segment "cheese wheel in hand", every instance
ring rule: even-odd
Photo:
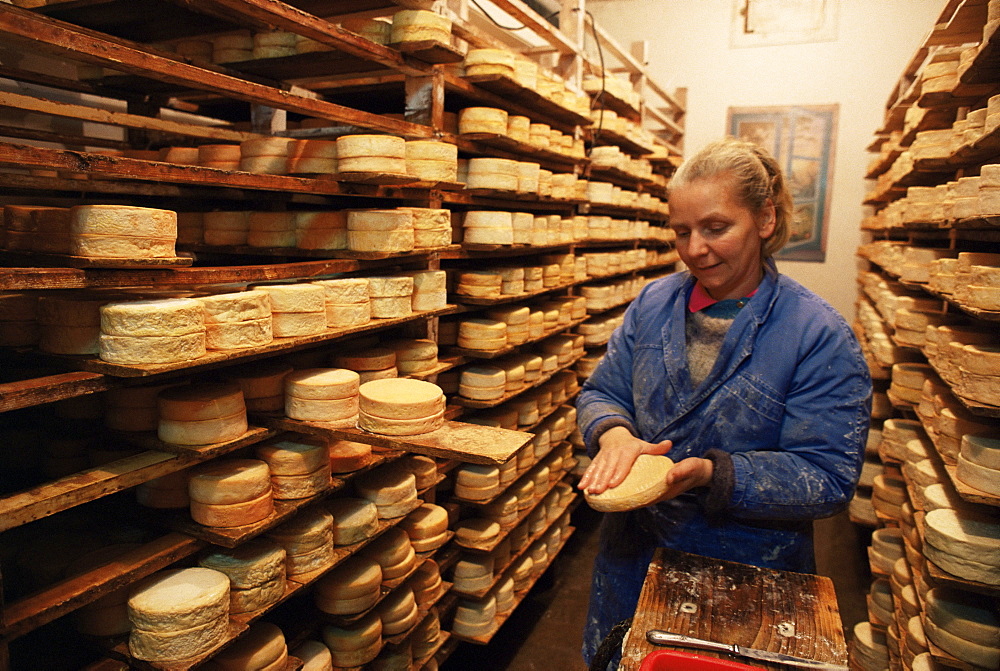
[[[652,504],[665,494],[668,488],[666,474],[673,468],[674,464],[668,457],[644,454],[638,457],[631,470],[622,483],[599,494],[584,493],[589,506],[600,512],[617,512],[635,509]]]

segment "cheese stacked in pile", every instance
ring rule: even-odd
[[[271,475],[272,496],[277,500],[299,499],[308,498],[328,489],[331,485],[331,473],[329,456],[326,442],[296,435],[293,439],[263,445],[257,448],[256,455],[268,464]]]
[[[378,529],[378,512],[375,504],[366,499],[350,497],[340,497],[329,501],[324,505],[334,518],[333,539],[336,546],[352,545],[372,537]]]
[[[295,212],[295,246],[302,249],[324,249],[328,250],[347,249],[348,244],[347,223],[347,213],[343,211],[316,211],[312,212]]]
[[[171,662],[189,659],[205,654],[225,641],[229,632],[229,579],[225,574],[211,569],[197,567],[161,571],[138,583],[132,588],[128,601],[128,614],[133,626],[129,638],[129,650],[132,657],[153,662]]]
[[[317,582],[314,594],[314,601],[319,610],[334,615],[350,615],[363,612],[374,605],[379,600],[382,577],[381,565],[375,561],[355,554],[325,575]]]
[[[270,301],[273,337],[289,337],[313,335],[324,332],[327,327],[325,292],[322,287],[310,283],[274,285],[258,285],[250,288],[266,292]]]
[[[208,144],[198,146],[198,165],[202,167],[225,170],[238,170],[241,157],[241,150],[239,145],[229,144]]]
[[[468,107],[459,111],[458,120],[459,134],[487,133],[506,136],[508,124],[508,113],[503,109],[487,107]]]
[[[447,304],[447,275],[445,271],[439,270],[430,270],[426,271],[412,271],[405,274],[413,279],[413,290],[411,298],[411,307],[413,311],[426,311],[444,308]]]
[[[926,532],[923,549],[928,559],[951,574],[971,580],[995,585],[1000,583],[1000,520],[986,513],[978,513],[969,509],[955,509],[943,508],[928,512],[925,517]]]
[[[230,378],[242,389],[247,410],[251,412],[272,412],[284,410],[284,377],[294,370],[290,365],[278,362],[254,363],[251,367],[231,373]]]
[[[328,447],[332,472],[338,474],[351,472],[366,466],[371,460],[371,445],[344,440],[333,440]]]
[[[473,158],[469,160],[466,187],[470,189],[485,189],[507,191],[518,191],[520,170],[518,162],[510,159],[490,158]]]
[[[460,522],[456,528],[456,542],[461,546],[474,549],[489,549],[496,543],[500,533],[500,525],[492,520],[480,518],[469,518]]]
[[[70,253],[78,256],[108,258],[175,258],[174,246],[177,236],[177,214],[172,211],[141,207],[110,205],[84,205],[71,208],[69,214]]]
[[[413,311],[412,303],[415,283],[413,276],[404,275],[400,276],[369,277],[369,292],[372,315],[375,319],[408,317]]]
[[[438,349],[436,341],[425,339],[412,339],[408,340],[397,340],[386,343],[386,347],[395,353],[395,364],[399,374],[404,375],[425,374],[435,369],[438,364]]]
[[[354,173],[407,175],[405,141],[402,137],[383,135],[347,135],[336,138],[337,148],[338,171],[342,175]]]
[[[436,599],[443,587],[443,582],[438,563],[432,559],[425,559],[407,581],[413,592],[418,605],[422,606]]]
[[[424,503],[408,515],[399,525],[406,533],[416,552],[426,552],[438,548],[448,540],[448,515],[446,510],[440,506],[429,503]]]
[[[151,385],[111,389],[105,395],[103,423],[109,428],[121,431],[157,431],[159,416],[157,396],[160,392],[181,383],[175,382],[169,384]]]
[[[463,241],[469,243],[507,245],[513,244],[514,237],[513,230],[513,218],[511,212],[501,211],[483,211],[474,210],[466,212],[463,222]]]
[[[291,138],[279,137],[263,137],[244,141],[240,146],[240,170],[253,173],[282,175],[288,173],[289,163],[289,150],[295,140]]]
[[[206,330],[206,345],[208,349],[235,349],[265,345],[273,341],[272,328],[271,306],[268,294],[262,291],[245,291],[198,298],[202,306]]]
[[[376,561],[381,567],[383,581],[394,581],[405,577],[416,567],[416,555],[407,535],[403,530],[397,527],[392,527],[362,549],[359,553],[364,557]]]
[[[337,368],[315,368],[299,370],[289,374],[285,379],[285,412],[288,417],[305,421],[326,422],[336,427],[349,427],[355,424],[358,412],[358,390],[361,380],[355,371]]]
[[[354,251],[377,252],[406,252],[414,250],[415,238],[412,213],[405,209],[382,209],[378,210],[350,210],[347,215],[348,239],[348,249]]]
[[[334,357],[332,361],[335,366],[358,372],[361,384],[372,380],[398,377],[398,371],[396,365],[396,353],[391,349],[382,347],[354,348]]]
[[[333,561],[334,537],[333,533],[334,519],[330,512],[320,507],[311,507],[300,512],[291,520],[268,532],[268,537],[279,544],[286,551],[285,569],[286,575],[293,576],[309,573],[328,567]]]
[[[288,665],[288,649],[284,634],[278,626],[269,622],[257,621],[234,642],[212,658],[212,665],[222,671],[244,671],[248,670],[269,671],[280,671]]]
[[[515,57],[514,53],[505,49],[489,48],[469,49],[466,55],[464,65],[466,76],[489,75],[503,75],[513,79],[515,74]]]
[[[393,636],[410,630],[419,621],[419,613],[413,591],[408,586],[404,585],[395,589],[377,605],[374,612],[379,616],[382,622],[384,635]],[[409,661],[411,654],[409,648],[405,648],[403,652]]]
[[[289,172],[293,174],[325,174],[334,175],[338,172],[337,149],[336,140],[299,139],[292,146],[290,156]]]
[[[461,372],[459,390],[461,396],[474,400],[493,400],[501,398],[504,394],[506,389],[506,373],[503,368],[493,365],[471,365],[463,368]]]
[[[203,235],[205,244],[217,246],[235,246],[247,244],[249,232],[249,212],[243,211],[218,211],[214,212],[205,212],[202,218],[204,231]]]
[[[412,218],[414,241],[414,249],[428,249],[448,246],[451,242],[451,212],[446,209],[442,209],[407,207],[403,207],[396,210],[409,212]]]
[[[956,474],[959,480],[972,487],[991,494],[1000,495],[1000,445],[1000,436],[993,427],[983,425],[978,435],[971,432],[962,436],[957,462]]]
[[[371,661],[378,655],[382,648],[382,623],[377,614],[371,613],[353,623],[336,626],[328,625],[323,628],[323,639],[330,651],[335,667],[358,667]]]
[[[957,361],[960,374],[960,381],[955,387],[955,393],[965,399],[989,405],[1000,405],[1000,394],[998,390],[1000,379],[1000,345],[994,344],[971,344],[962,346]]]
[[[459,294],[475,298],[499,298],[502,292],[503,276],[499,269],[494,270],[471,270],[458,272],[455,290]]]
[[[359,388],[360,406],[358,426],[364,430],[387,435],[415,435],[433,431],[444,424],[445,397],[440,387],[430,382],[408,379],[384,379],[366,382]]]
[[[159,439],[168,443],[183,445],[204,445],[232,441],[247,432],[246,408],[241,388],[234,383],[205,383],[199,384],[170,386],[157,394],[158,421],[157,430]]]
[[[298,54],[296,47],[299,37],[294,33],[282,31],[269,31],[265,32],[254,32],[252,38],[253,42],[252,59],[277,58],[291,56]]]
[[[213,49],[212,58],[212,63],[225,63],[249,60],[253,59],[253,38],[250,30],[239,30],[231,33],[216,36],[212,40]]]
[[[435,182],[456,182],[458,170],[458,148],[455,144],[429,140],[416,140],[406,142],[405,150],[407,174],[422,181]]]
[[[418,660],[427,657],[432,651],[436,649],[441,635],[441,627],[440,620],[436,611],[432,611],[429,615],[422,620],[416,627],[410,636],[413,658]]]
[[[232,549],[219,549],[203,556],[199,561],[200,566],[221,572],[228,576],[230,583],[230,599],[229,612],[233,614],[251,612],[268,606],[276,602],[285,594],[285,550],[275,543],[265,539],[255,539]]]
[[[924,622],[925,635],[931,642],[960,660],[979,668],[998,668],[1000,664],[1000,618],[981,596],[959,590],[942,587],[934,587],[927,593],[925,601],[926,607]]]
[[[488,501],[500,493],[500,470],[497,466],[480,464],[464,464],[455,470],[455,481],[454,490],[455,496],[472,501]]]
[[[102,360],[120,364],[163,364],[194,360],[206,354],[206,327],[201,305],[196,299],[162,299],[157,300],[108,303],[100,308],[101,332],[99,343],[100,350],[99,355]]]
[[[526,306],[509,306],[496,308],[487,311],[487,315],[490,319],[505,323],[506,343],[510,345],[519,345],[524,343],[529,339],[530,333],[529,327],[530,313],[530,308]]]
[[[392,24],[389,20],[379,19],[349,18],[341,21],[341,26],[345,29],[358,34],[372,42],[386,46],[389,42]]]
[[[462,592],[476,592],[487,588],[493,582],[495,558],[491,555],[482,555],[464,554],[460,560],[453,566],[452,573],[455,589]]]
[[[325,644],[315,640],[304,640],[291,650],[290,655],[304,662],[300,671],[333,671],[333,665],[331,652]]]
[[[355,486],[358,496],[372,502],[376,507],[377,514],[380,519],[392,519],[400,517],[412,511],[417,505],[417,494],[415,477],[412,473],[396,464],[390,464],[358,476]]]
[[[371,318],[371,309],[369,295],[369,282],[367,278],[342,278],[344,279],[320,280],[313,283],[323,288],[325,295],[327,326],[331,328],[345,328],[364,324],[369,322]]]
[[[294,247],[296,243],[296,236],[295,213],[286,211],[274,212],[255,211],[250,213],[248,219],[248,225],[247,244],[252,247],[264,248],[277,247]]]
[[[462,320],[459,324],[458,337],[457,341],[459,347],[476,350],[491,351],[501,350],[508,345],[505,322],[489,319],[478,318]]]
[[[190,507],[192,518],[197,522],[206,526],[235,527],[253,524],[267,518],[273,511],[269,472],[266,462],[254,459],[221,459],[194,469],[189,480]]]
[[[431,41],[450,46],[451,34],[451,20],[446,17],[431,11],[423,10],[403,10],[393,14],[390,36],[390,44]]]
[[[955,267],[955,286],[954,297],[956,301],[973,308],[985,310],[1000,310],[1000,254],[979,252],[960,252]],[[998,184],[997,191],[1000,192],[1000,165],[984,166],[983,170],[993,167],[994,182]]]

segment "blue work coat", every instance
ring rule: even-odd
[[[624,425],[636,436],[652,444],[669,439],[674,443],[667,456],[676,462],[716,447],[732,456],[733,487],[727,508],[717,515],[706,516],[704,504],[707,488],[692,490],[672,500],[627,513],[606,516],[591,592],[591,606],[584,638],[584,655],[588,661],[613,624],[632,615],[654,547],[663,546],[700,555],[766,567],[803,572],[814,571],[811,520],[839,513],[851,498],[859,476],[870,419],[871,380],[866,362],[851,328],[833,307],[793,280],[781,274],[769,263],[759,288],[739,312],[729,329],[711,374],[697,387],[692,384],[687,361],[684,314],[695,279],[686,271],[649,283],[627,310],[623,325],[613,334],[605,357],[584,385],[577,403],[579,426],[590,454],[597,454],[599,435],[612,426]]]

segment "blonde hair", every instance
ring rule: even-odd
[[[696,180],[711,178],[725,174],[733,179],[737,194],[748,209],[760,216],[770,198],[775,210],[775,228],[771,236],[765,239],[761,251],[762,259],[770,257],[783,248],[789,237],[794,214],[793,201],[780,167],[774,157],[758,145],[731,137],[727,137],[708,144],[682,164],[670,181],[670,188],[686,185]]]

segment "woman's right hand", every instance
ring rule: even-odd
[[[628,474],[637,458],[643,454],[664,455],[672,448],[672,442],[668,440],[656,444],[647,442],[633,436],[626,427],[616,426],[603,433],[599,440],[600,449],[578,484],[578,489],[591,494],[599,494],[620,484]]]

